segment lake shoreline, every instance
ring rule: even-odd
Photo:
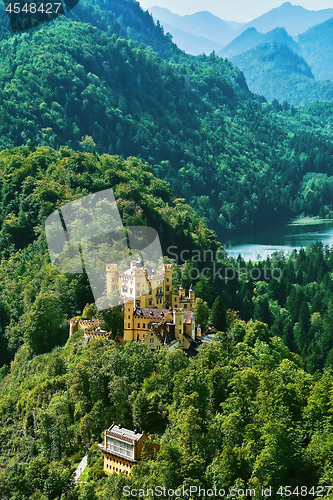
[[[300,226],[313,225],[324,224],[332,222],[333,224],[333,219],[324,219],[317,217],[301,217],[299,218],[294,220],[290,223],[286,225],[291,226]]]

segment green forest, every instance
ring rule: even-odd
[[[149,15],[138,19],[153,30],[150,47],[146,47],[132,26],[130,33],[133,39],[126,38],[124,28],[116,22],[108,24],[114,32],[109,34],[105,27],[106,21],[99,9],[100,21],[94,25],[63,17],[47,27],[5,38],[0,44],[0,79],[1,83],[0,148],[28,145],[31,140],[36,146],[49,146],[57,149],[66,145],[76,150],[138,157],[149,163],[157,177],[169,183],[174,196],[184,198],[217,234],[220,240],[233,231],[257,229],[306,213],[328,217],[332,208],[331,200],[324,204],[320,214],[304,204],[301,193],[305,175],[321,173],[331,177],[332,159],[331,130],[327,136],[326,126],[310,129],[304,126],[295,131],[294,122],[299,123],[299,111],[294,108],[274,106],[249,91],[243,74],[227,60],[214,55],[193,57],[180,52],[153,22]],[[133,24],[135,2],[128,1],[128,24]],[[318,106],[318,114],[326,111]]]
[[[0,294],[1,328],[0,464],[7,465],[0,475],[0,498],[5,500],[106,499],[123,498],[123,487],[150,488],[159,485],[171,489],[192,485],[230,489],[273,487],[276,491],[280,485],[315,487],[331,486],[331,407],[333,348],[332,332],[333,314],[333,251],[319,243],[288,257],[278,254],[263,262],[251,263],[227,258],[220,266],[242,270],[234,280],[200,278],[193,284],[196,294],[195,317],[203,328],[214,324],[219,330],[212,343],[201,346],[197,358],[188,359],[182,351],[153,353],[140,343],[93,340],[83,348],[83,332],[78,332],[68,340],[69,318],[84,314],[93,299],[86,275],[61,275],[50,265],[43,225],[46,216],[58,206],[92,191],[112,186],[124,223],[158,226],[163,248],[172,243],[180,248],[216,250],[221,248],[214,234],[184,199],[173,199],[169,185],[155,177],[150,166],[133,157],[125,160],[118,156],[78,153],[66,147],[57,150],[23,146],[1,152],[1,235]],[[103,471],[102,454],[97,446],[103,431],[114,420],[130,428],[140,427],[161,444],[161,452],[154,457],[148,456],[128,476],[107,476]],[[254,266],[260,270],[276,268],[282,270],[282,278],[258,281],[250,277]],[[87,449],[88,455],[85,483],[73,484],[74,469]],[[123,322],[120,308],[101,317],[112,329]],[[183,283],[187,292],[191,284],[188,276],[195,263],[191,262],[182,266]]]
[[[218,331],[210,343],[202,344],[196,357],[190,358],[181,350],[152,352],[140,342],[120,343],[114,336],[122,334],[123,314],[121,307],[96,313],[115,340],[93,339],[85,346],[81,330],[69,338],[69,321],[73,316],[88,318],[95,305],[87,274],[61,274],[51,266],[44,228],[46,218],[57,208],[89,194],[112,188],[125,226],[150,226],[157,230],[165,256],[169,247],[216,254],[228,235],[277,225],[303,215],[333,218],[333,103],[319,102],[296,108],[284,100],[268,100],[249,91],[245,77],[235,64],[216,55],[190,56],[181,51],[135,0],[81,0],[73,11],[54,22],[32,31],[11,35],[5,12],[0,15],[0,318],[0,500],[123,500],[125,487],[139,491],[159,486],[172,490],[193,487],[225,489],[225,499],[242,498],[267,498],[262,489],[272,488],[270,499],[333,497],[333,249],[318,242],[287,256],[279,252],[264,260],[253,262],[227,256],[218,263],[221,274],[216,276],[214,262],[175,262],[175,287],[195,288],[194,316],[203,331],[212,326]],[[106,474],[103,470],[102,435],[113,421],[133,430],[141,429],[162,447],[154,456],[147,449],[141,462],[133,467],[130,476]],[[89,461],[79,484],[74,481],[75,470],[86,453]],[[235,270],[234,279],[224,279],[227,270]],[[203,498],[195,492],[185,498]],[[232,487],[243,494],[231,495]]]
[[[277,42],[260,44],[253,49],[233,57],[232,62],[243,71],[249,86],[254,93],[263,94],[270,102],[277,98],[280,102],[286,100],[290,103],[296,106],[307,104],[318,101],[333,101],[333,83],[329,80],[316,81],[311,70],[306,61],[286,44]]]

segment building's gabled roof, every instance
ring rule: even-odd
[[[191,322],[193,318],[193,312],[189,310],[184,310],[184,316],[183,323],[186,324],[191,324]]]
[[[112,437],[114,437],[122,441],[127,442],[133,443],[140,440],[143,435],[143,433],[133,431],[122,427],[115,424],[112,424],[108,430],[106,431],[106,435]]]
[[[173,312],[168,309],[143,308],[136,308],[136,315],[138,315],[141,317],[148,319],[154,319],[159,321],[159,322],[164,320],[167,316],[171,316],[172,318],[172,313]]]
[[[169,309],[141,308],[134,308],[134,316],[137,317],[158,321],[160,323],[164,323],[167,318],[173,317],[173,311]],[[193,318],[193,311],[183,309],[183,322],[186,324],[190,324]]]

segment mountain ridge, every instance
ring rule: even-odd
[[[276,98],[281,102],[287,100],[289,104],[296,106],[309,104],[318,101],[333,101],[333,83],[329,81],[316,81],[310,67],[302,57],[296,54],[287,45],[274,42],[270,43],[261,44],[252,49],[237,56],[232,59],[234,64],[242,70],[252,92],[263,95],[271,102]]]
[[[287,32],[284,28],[276,28],[266,34],[260,33],[253,27],[252,27],[243,32],[226,47],[217,53],[219,56],[232,58],[255,47],[264,43],[278,42],[286,45],[297,53],[301,51],[297,43]]]
[[[278,27],[284,27],[291,36],[296,36],[306,31],[312,27],[325,21],[333,17],[333,8],[311,11],[299,6],[294,6],[289,2],[285,2],[279,7],[275,8],[247,23],[238,30],[237,30],[239,34],[250,27],[255,27],[260,32],[264,34]]]

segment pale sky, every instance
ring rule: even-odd
[[[280,6],[285,0],[139,0],[140,5],[145,9],[156,5],[162,7],[164,7],[177,14],[181,15],[192,14],[201,11],[209,11],[222,19],[231,21],[248,22],[272,9]],[[290,2],[294,5],[300,5],[309,10],[319,10],[333,7],[332,0],[295,0]]]

